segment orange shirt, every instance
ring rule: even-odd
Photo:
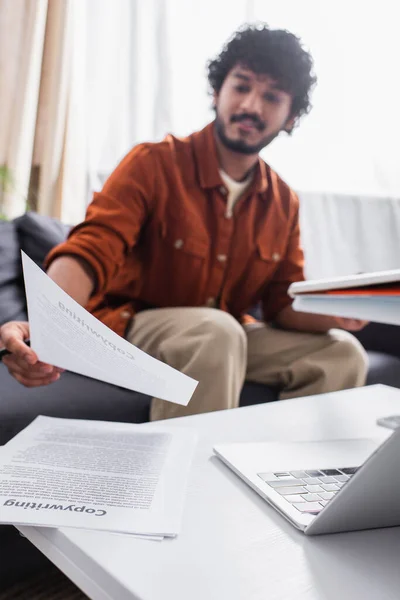
[[[300,245],[297,196],[266,163],[260,159],[251,185],[235,206],[232,218],[226,215],[226,189],[220,176],[214,137],[214,124],[181,140],[169,134],[161,143],[147,143],[136,146],[122,161],[106,182],[102,191],[94,194],[84,222],[73,228],[67,241],[52,250],[47,259],[47,265],[58,256],[67,254],[81,257],[89,263],[96,275],[96,289],[86,309],[122,336],[135,311],[151,308],[186,306],[216,306],[242,321],[247,310],[261,299],[265,320],[270,321],[291,302],[286,292],[291,282],[303,279],[303,253]]]

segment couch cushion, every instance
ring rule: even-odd
[[[0,445],[4,444],[26,426],[38,415],[42,415],[67,418],[139,423],[148,421],[149,417],[150,400],[148,396],[69,372],[63,373],[59,381],[47,386],[29,389],[23,386],[10,376],[4,364],[0,364]],[[277,400],[278,391],[261,384],[246,382],[242,391],[241,400],[241,406]]]
[[[142,394],[121,388],[69,372],[63,373],[59,381],[47,386],[27,389],[10,376],[4,365],[0,362],[0,445],[4,444],[26,426],[38,415],[43,415],[64,418],[140,423],[149,420],[150,398]]]
[[[48,253],[52,248],[65,240],[71,227],[60,222],[59,220],[32,212],[28,212],[14,220],[19,239],[20,247],[30,258],[40,266],[42,266],[45,258]]]
[[[26,320],[26,306],[24,293],[22,283],[22,272],[17,232],[13,222],[0,221],[0,325],[5,322],[11,320]]]

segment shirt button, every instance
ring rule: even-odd
[[[217,260],[222,263],[226,262],[227,258],[227,256],[223,254],[218,254],[217,256]]]
[[[131,315],[130,311],[124,310],[123,312],[122,310],[120,314],[121,318],[125,319],[129,319],[131,316]]]
[[[211,297],[209,297],[206,302],[206,306],[211,308],[215,308],[216,304],[216,302],[215,298]]]
[[[275,251],[272,255],[272,259],[274,262],[278,262],[280,259],[280,254],[276,252]]]
[[[227,195],[227,191],[225,187],[224,186],[220,186],[219,189],[220,193],[223,195]]]
[[[184,243],[182,239],[179,239],[174,242],[174,246],[177,250],[178,249],[182,248]]]

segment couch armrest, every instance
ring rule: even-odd
[[[14,224],[18,235],[20,248],[35,262],[42,267],[46,256],[53,247],[63,242],[66,238],[71,227],[64,224],[60,221],[51,217],[40,215],[34,212],[28,212],[14,220]]]
[[[23,286],[22,271],[17,231],[13,222],[0,221],[0,325],[11,320],[26,320],[26,307],[25,296]],[[1,386],[0,388],[0,398],[1,396]]]

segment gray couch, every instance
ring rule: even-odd
[[[70,373],[64,373],[58,382],[48,387],[29,389],[23,387],[10,377],[4,365],[0,364],[0,445],[5,443],[39,414],[51,416],[141,423],[148,420],[150,399],[146,396]],[[37,264],[42,265],[45,256],[52,247],[64,239],[69,228],[56,220],[40,216],[34,213],[28,213],[11,222],[0,222],[0,325],[6,321],[26,319],[26,308],[20,257],[20,249],[24,250]],[[400,387],[400,346],[397,329],[389,326],[371,324],[359,336],[368,351],[370,359],[369,384],[381,382]],[[45,566],[47,561],[11,527],[0,527],[0,543],[3,550],[0,565],[0,591],[7,580],[11,580]],[[241,406],[277,400],[278,390],[254,383],[246,383],[242,391]]]

